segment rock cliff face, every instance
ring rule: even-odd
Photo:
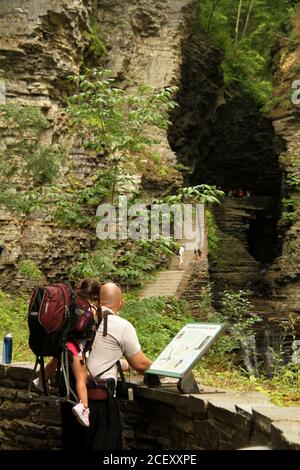
[[[284,212],[290,210],[283,205],[283,216],[280,222],[282,233],[282,255],[276,259],[268,273],[267,279],[277,296],[277,308],[286,311],[295,310],[300,312],[300,193],[300,150],[299,146],[300,132],[299,119],[300,113],[299,102],[299,84],[295,81],[300,79],[299,73],[300,41],[300,7],[296,5],[292,21],[292,35],[289,43],[280,42],[274,61],[276,71],[274,79],[275,85],[273,100],[275,104],[270,114],[273,120],[273,124],[276,131],[286,142],[286,148],[280,156],[280,162],[283,173],[282,186],[282,198],[291,201],[290,208],[294,211],[288,214],[291,218],[287,222]],[[293,103],[293,94],[297,101]],[[291,178],[295,183],[288,183]]]
[[[96,160],[88,158],[80,148],[70,141],[62,111],[64,100],[72,92],[67,76],[78,73],[88,50],[88,32],[91,24],[97,26],[103,34],[103,39],[108,50],[107,67],[111,69],[126,88],[134,87],[143,82],[159,87],[180,83],[181,42],[188,33],[194,16],[196,2],[191,0],[158,1],[80,0],[3,0],[0,5],[0,76],[1,102],[39,105],[49,120],[50,126],[44,136],[47,142],[68,142],[70,153],[68,157],[70,161],[79,162],[83,173],[88,174],[91,168],[97,164]],[[21,220],[1,207],[0,214],[0,242],[6,249],[1,259],[0,270],[0,287],[15,287],[22,284],[22,278],[18,272],[18,262],[29,258],[36,263],[50,280],[62,276],[67,272],[74,256],[78,251],[87,250],[95,240],[95,234],[85,230],[63,229],[31,216]],[[169,146],[166,135],[161,133],[161,154],[174,165],[175,157]],[[0,128],[2,135],[8,130]]]
[[[66,135],[66,127],[61,113],[62,102],[71,89],[67,77],[72,74],[78,73],[82,59],[82,55],[87,42],[84,35],[87,30],[91,8],[91,1],[33,1],[9,0],[0,3],[0,68],[2,72],[2,81],[6,87],[5,102],[39,106],[47,117],[50,125],[44,138],[49,142],[63,141]],[[1,260],[0,282],[3,287],[14,287],[22,282],[22,278],[18,272],[18,262],[28,259],[32,260],[51,278],[63,274],[78,249],[88,247],[90,243],[89,235],[83,231],[64,230],[31,216],[21,219],[3,209],[0,213],[0,238],[6,249]],[[69,158],[79,158],[74,148]],[[0,130],[5,136],[6,128]]]
[[[180,106],[174,113],[169,135],[171,145],[181,162],[190,166],[192,171],[189,183],[196,184],[207,183],[217,185],[227,193],[232,189],[233,197],[224,197],[220,207],[215,209],[215,213],[220,243],[220,252],[217,260],[210,259],[210,277],[215,286],[215,290],[218,294],[225,289],[251,289],[259,296],[268,296],[271,292],[264,278],[267,269],[281,252],[281,245],[276,226],[280,215],[280,205],[282,173],[278,160],[280,153],[284,148],[284,140],[275,134],[271,119],[263,116],[251,99],[239,93],[230,94],[224,91],[221,69],[222,53],[208,41],[204,35],[199,32],[191,35],[186,41],[183,49],[182,84],[178,97]],[[250,196],[239,198],[235,194],[239,188],[249,192]]]

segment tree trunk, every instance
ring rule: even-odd
[[[249,21],[253,7],[254,3],[254,0],[251,0],[248,11],[246,20],[243,31],[242,35],[242,39],[244,39],[245,35],[246,35],[249,23]]]
[[[240,21],[241,11],[243,0],[240,0],[239,3],[238,11],[237,16],[236,26],[235,33],[235,44],[237,47],[238,39],[239,29]]]
[[[210,28],[213,17],[215,10],[218,5],[220,1],[221,0],[213,0],[212,3],[212,8],[209,19],[207,27],[207,33],[209,33]]]

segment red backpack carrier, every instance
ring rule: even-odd
[[[90,303],[85,299],[79,298],[68,283],[61,282],[54,284],[36,288],[33,292],[30,300],[28,312],[29,341],[29,345],[36,357],[36,361],[28,389],[30,397],[32,384],[39,364],[42,382],[45,395],[48,396],[48,389],[46,383],[44,369],[44,358],[49,356],[58,358],[60,375],[63,379],[65,384],[66,396],[62,399],[70,401],[70,394],[71,392],[76,400],[76,395],[69,385],[69,365],[67,345],[68,339],[75,342],[84,339],[91,344],[95,331],[95,322]]]

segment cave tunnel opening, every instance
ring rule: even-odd
[[[269,213],[257,213],[255,218],[251,220],[247,236],[248,240],[249,252],[253,257],[263,265],[270,265],[276,257],[280,255],[280,245],[277,233],[277,217]]]
[[[238,91],[231,93],[224,93],[223,78],[220,65],[223,59],[220,51],[200,37],[192,36],[183,47],[182,78],[181,87],[177,95],[178,106],[171,117],[172,124],[169,130],[169,142],[179,161],[191,169],[190,174],[185,181],[186,185],[210,184],[218,187],[227,193],[231,190],[235,195],[241,189],[251,195],[254,214],[247,235],[249,252],[255,259],[263,264],[272,262],[276,256],[280,255],[280,239],[277,232],[277,225],[280,215],[280,209],[282,174],[279,162],[279,155],[284,151],[284,143],[276,134],[271,120],[262,113],[257,103],[250,97]],[[262,212],[265,203],[268,208]],[[257,203],[257,212],[254,208]]]

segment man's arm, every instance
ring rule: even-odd
[[[127,360],[131,368],[135,370],[140,373],[144,373],[150,366],[152,362],[149,358],[146,357],[142,351],[139,351],[139,352],[129,357],[127,357]]]

